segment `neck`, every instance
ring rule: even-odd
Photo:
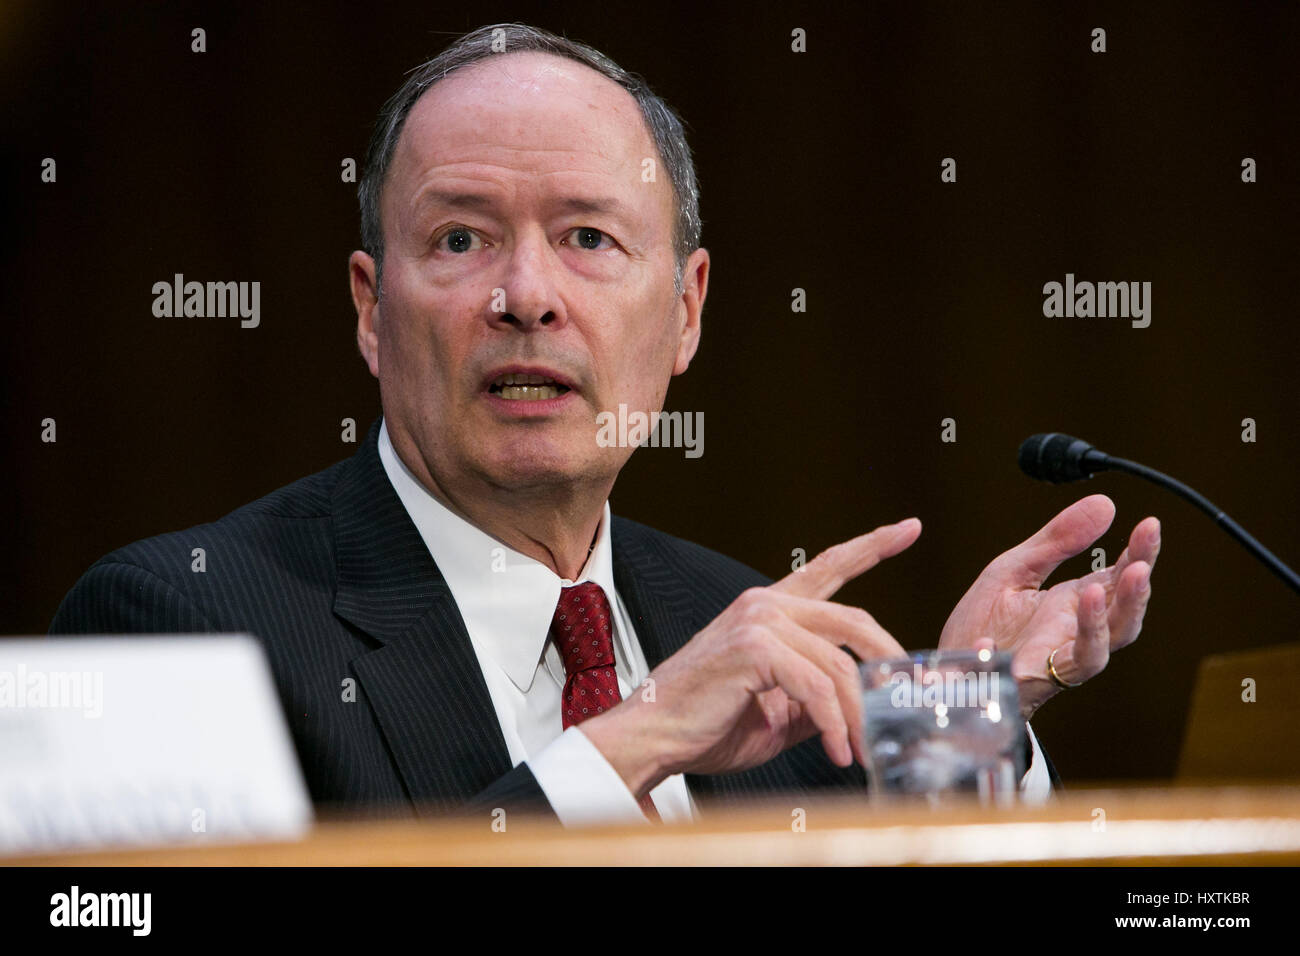
[[[443,505],[479,529],[512,549],[545,565],[563,579],[578,580],[593,548],[613,480],[581,481],[525,488],[509,488],[472,478],[457,482],[439,481],[414,449],[400,448],[397,437],[390,434],[394,451],[421,485]]]

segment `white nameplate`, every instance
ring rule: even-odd
[[[72,849],[176,845],[302,837],[312,822],[311,804],[261,645],[249,636],[180,635],[151,637],[0,638],[0,856]]]

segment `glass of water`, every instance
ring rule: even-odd
[[[1022,746],[1025,732],[1019,713],[1018,691],[1010,671],[1011,655],[984,650],[950,652],[926,649],[900,659],[866,661],[859,665],[863,681],[865,734],[869,760],[868,771],[873,799],[885,801],[919,797],[933,804],[952,794],[972,794],[987,803],[1013,803],[1025,770]]]

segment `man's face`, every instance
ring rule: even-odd
[[[469,480],[512,489],[613,479],[632,449],[600,447],[596,441],[598,412],[660,411],[670,377],[685,370],[698,341],[698,321],[707,279],[707,253],[699,250],[687,263],[684,294],[674,292],[673,190],[634,99],[625,90],[583,65],[545,53],[502,55],[459,70],[424,93],[406,120],[381,198],[385,241],[381,299],[366,301],[364,254],[353,254],[353,282],[362,351],[380,382],[383,408],[395,445],[412,449],[443,488]],[[642,176],[648,159],[655,167],[652,181]]]

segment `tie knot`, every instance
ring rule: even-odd
[[[612,674],[615,669],[610,606],[602,588],[594,582],[586,582],[562,589],[551,627],[551,635],[561,655],[566,675],[594,668],[608,668]]]

